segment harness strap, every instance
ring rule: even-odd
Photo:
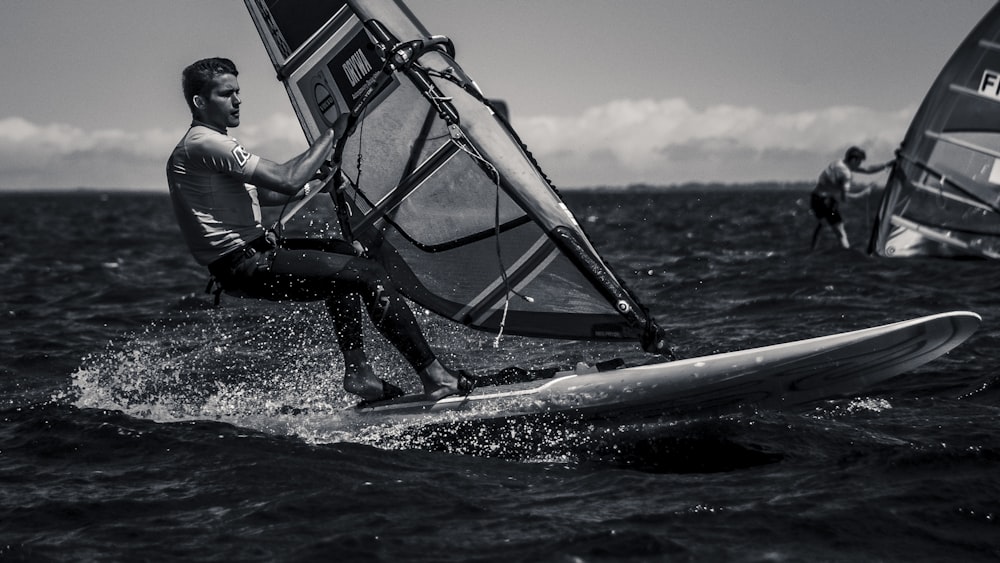
[[[276,243],[265,234],[250,241],[241,247],[229,252],[208,266],[210,277],[205,292],[214,294],[214,306],[218,307],[221,302],[221,296],[225,289],[216,272],[225,272],[230,266],[235,261],[254,257],[258,253],[267,252],[276,248]]]
[[[213,306],[217,309],[220,305],[221,301],[221,296],[224,290],[222,285],[214,275],[211,273],[204,293],[214,294]]]

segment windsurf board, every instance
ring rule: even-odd
[[[756,348],[660,363],[622,367],[577,365],[574,369],[557,371],[506,370],[505,377],[523,380],[497,386],[485,378],[470,394],[428,401],[421,395],[409,395],[394,400],[370,403],[357,407],[359,412],[375,416],[404,415],[461,410],[469,418],[493,418],[560,412],[598,417],[662,415],[698,411],[726,412],[749,408],[784,410],[819,401],[854,396],[883,381],[912,370],[943,355],[967,339],[977,328],[982,318],[974,312],[954,311],[859,330]]]

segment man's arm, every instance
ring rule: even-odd
[[[264,196],[270,202],[274,200],[272,195],[263,195],[268,191],[284,195],[286,201],[288,196],[295,195],[305,183],[312,179],[324,161],[329,158],[337,140],[343,135],[346,128],[347,116],[343,113],[333,127],[324,132],[308,150],[284,163],[280,164],[261,158],[249,181],[260,189],[258,196]],[[261,198],[261,205],[273,205],[276,203],[267,203]]]
[[[257,189],[258,201],[261,206],[280,206],[290,202],[297,198],[282,193],[258,186]]]
[[[872,189],[872,185],[866,185],[861,187],[861,189],[857,191],[851,191],[849,190],[844,193],[847,198],[854,199],[860,198],[870,193]]]
[[[283,206],[306,198],[310,196],[310,183],[315,184],[312,188],[314,190],[328,191],[332,186],[332,174],[340,173],[338,168],[334,168],[330,165],[329,161],[325,161],[315,175],[294,195],[289,195],[263,187],[255,186],[258,197],[258,201],[261,206]],[[316,180],[322,180],[323,182],[316,184]]]
[[[866,174],[872,174],[880,172],[892,166],[895,162],[894,159],[881,164],[868,166],[861,166],[857,167],[854,171]]]

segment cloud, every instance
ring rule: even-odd
[[[792,181],[810,179],[827,163],[852,144],[863,145],[874,159],[889,158],[901,141],[915,108],[883,113],[854,105],[791,113],[770,113],[751,107],[720,105],[698,110],[682,99],[616,101],[589,109],[579,115],[563,117],[542,116],[513,119],[519,134],[554,181],[569,186],[640,183],[664,184],[697,181],[737,182],[771,180]]]
[[[88,131],[66,124],[39,125],[17,117],[0,119],[0,188],[136,187],[144,187],[150,184],[136,184],[137,171],[146,171],[156,162],[162,172],[166,149],[176,142],[183,130],[171,131],[152,129],[140,132],[129,132],[111,129]]]
[[[889,157],[902,139],[914,108],[887,113],[851,105],[798,112],[771,113],[752,107],[721,105],[697,109],[683,99],[620,100],[590,108],[575,116],[514,116],[514,127],[557,186],[625,185],[634,183],[667,184],[694,181],[711,182],[790,181],[812,179],[824,165],[853,143],[865,147],[874,161]],[[108,187],[165,190],[164,166],[167,156],[183,134],[184,127],[135,131],[108,129],[89,131],[65,124],[37,124],[18,117],[0,118],[0,189],[39,188]],[[307,146],[298,123],[289,114],[276,114],[233,131],[246,147],[278,162],[296,155]]]
[[[89,131],[65,124],[40,125],[18,117],[0,118],[0,189],[70,188],[83,187],[149,189],[166,190],[165,163],[171,151],[186,130],[185,126],[170,129],[154,128],[133,132],[116,129],[105,129]],[[276,159],[290,158],[307,147],[304,137],[295,119],[275,114],[253,127],[244,127],[239,130],[241,141],[259,151]]]

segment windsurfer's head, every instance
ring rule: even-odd
[[[239,87],[236,79],[238,72],[234,63],[230,59],[216,57],[199,60],[185,68],[182,74],[182,91],[193,117],[206,122],[219,128],[234,127],[239,124]]]
[[[845,152],[845,161],[852,160],[857,160],[858,163],[863,162],[866,158],[866,154],[864,150],[856,146],[852,146]]]

